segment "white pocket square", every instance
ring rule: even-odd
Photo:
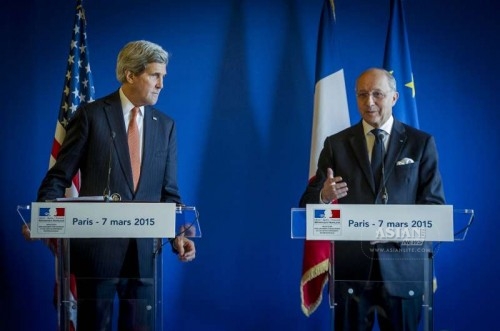
[[[399,161],[398,161],[396,165],[398,166],[403,165],[411,164],[414,163],[414,160],[410,158],[404,158]]]

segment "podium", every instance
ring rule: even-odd
[[[332,324],[335,325],[335,314],[346,315],[346,307],[368,293],[374,293],[384,286],[391,295],[408,299],[416,299],[417,304],[421,300],[421,314],[419,330],[433,331],[433,308],[434,280],[433,261],[436,245],[443,242],[463,241],[473,221],[474,211],[470,209],[455,209],[448,205],[404,205],[312,204],[302,208],[291,208],[291,239],[320,240],[329,244],[329,301],[332,312]],[[375,306],[369,307],[378,310],[379,316],[391,308]],[[378,277],[371,274],[373,264],[378,266]]]
[[[83,299],[75,289],[94,288],[95,284],[105,285],[114,288],[125,282],[137,284],[135,297],[125,302],[138,314],[131,319],[134,329],[142,329],[143,325],[153,325],[146,330],[160,331],[165,329],[163,318],[163,260],[160,255],[163,250],[172,255],[171,238],[180,235],[192,238],[202,237],[196,208],[191,206],[177,206],[173,203],[113,202],[93,202],[76,200],[72,202],[65,201],[51,202],[35,202],[30,205],[19,205],[17,210],[24,224],[30,228],[31,238],[44,240],[54,253],[56,260],[56,286],[55,301],[58,319],[58,329],[62,331],[76,330],[78,315],[76,311],[90,307],[96,311],[86,315],[110,314],[114,331],[121,328],[116,324],[119,301],[116,297],[101,306],[103,300],[99,300],[99,295],[92,296],[87,293]],[[101,267],[84,263],[92,254],[105,253],[100,249],[108,246],[107,257],[111,269],[115,255],[117,260],[126,258],[118,253],[124,246],[127,253],[132,241],[135,248],[136,246],[139,275],[121,274],[119,278],[106,275],[108,271],[100,271]],[[112,306],[113,315],[104,310]],[[106,270],[109,266],[104,266],[101,270]]]

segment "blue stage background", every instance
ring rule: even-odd
[[[303,241],[290,239],[290,208],[295,207],[307,182],[312,120],[316,39],[322,0],[210,1],[84,0],[90,57],[97,98],[118,89],[114,71],[117,52],[129,40],[146,39],[162,44],[172,54],[164,89],[157,106],[176,120],[178,128],[180,189],[185,203],[199,207],[203,238],[197,241],[197,259],[191,264],[179,264],[173,255],[165,255],[165,312],[167,328],[180,331],[205,330],[329,330],[330,316],[327,300],[309,319],[301,313],[299,288]],[[466,241],[441,245],[435,261],[439,287],[435,297],[435,330],[489,330],[498,324],[495,294],[500,290],[497,236],[500,231],[495,200],[500,196],[498,170],[500,133],[495,119],[498,113],[499,44],[495,0],[480,0],[470,3],[448,0],[406,0],[405,11],[417,96],[420,128],[433,134],[437,141],[448,204],[476,210],[476,219]],[[66,0],[24,1],[5,0],[0,15],[1,57],[5,75],[1,82],[2,99],[0,129],[2,159],[0,177],[0,261],[0,330],[56,330],[56,314],[51,302],[54,276],[53,258],[42,242],[25,242],[21,235],[21,222],[15,206],[33,201],[40,182],[47,170],[64,80],[76,2]],[[367,67],[382,65],[389,10],[389,0],[336,0],[338,36],[341,45],[352,123],[359,121],[353,90],[355,77]]]

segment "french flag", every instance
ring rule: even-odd
[[[325,0],[323,6],[321,14],[318,35],[316,62],[313,123],[309,171],[309,180],[315,175],[318,160],[325,138],[350,126],[350,121],[344,75],[339,53],[339,49],[335,36],[335,26],[336,22],[334,0]],[[300,290],[301,294],[301,307],[304,314],[309,317],[318,307],[322,300],[322,292],[329,279],[330,255],[334,245],[328,241],[305,241],[304,249]]]

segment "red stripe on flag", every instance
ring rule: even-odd
[[[54,139],[54,141],[52,147],[51,154],[54,159],[56,159],[60,149],[61,145]]]
[[[80,190],[80,172],[78,172],[74,177],[72,181],[74,187],[75,187],[78,193]]]

